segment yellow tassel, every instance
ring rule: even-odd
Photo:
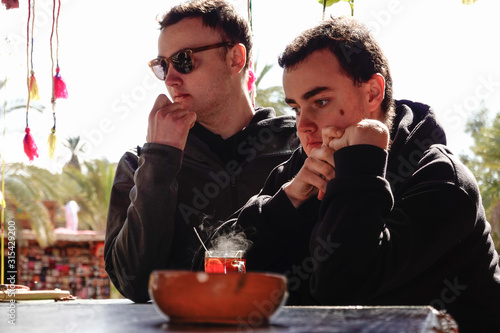
[[[30,82],[30,88],[29,92],[30,96],[30,100],[35,101],[41,100],[40,99],[39,92],[37,82],[33,72],[31,73]]]
[[[49,157],[51,160],[54,156],[54,154],[56,146],[56,135],[55,130],[56,129],[52,128],[48,138],[49,150]]]

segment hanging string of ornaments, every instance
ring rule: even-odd
[[[28,94],[26,110],[26,119],[25,136],[23,140],[24,146],[24,150],[31,163],[35,157],[38,157],[38,149],[30,130],[29,125],[29,111],[31,99],[39,99],[37,82],[34,75],[33,66],[33,44],[34,39],[33,34],[34,30],[35,6],[35,0],[33,0],[33,8],[30,0],[28,0],[28,8],[27,31],[27,67],[28,77],[27,81],[28,87]],[[30,47],[30,40],[31,42],[31,50]]]
[[[48,138],[49,150],[49,158],[53,158],[55,149],[56,141],[56,115],[55,111],[57,99],[66,99],[68,96],[66,85],[60,74],[59,59],[59,45],[58,24],[60,12],[61,2],[62,1],[58,0],[57,13],[56,12],[56,4],[55,0],[53,0],[53,15],[52,30],[50,40],[51,57],[52,65],[52,69],[51,73],[54,73],[54,67],[53,46],[52,42],[54,33],[54,28],[55,26],[56,42],[56,65],[55,74],[52,83],[53,85],[51,103],[52,103],[53,125],[50,133]]]
[[[35,1],[36,0],[28,0],[27,38],[26,48],[27,68],[28,77],[27,79],[28,95],[26,109],[26,120],[25,135],[23,141],[24,151],[30,162],[39,157],[38,148],[32,135],[29,125],[29,111],[31,102],[40,100],[38,84],[35,75],[33,60],[34,46]],[[59,52],[59,42],[58,25],[61,5],[61,1],[53,0],[52,23],[52,29],[50,37],[50,50],[52,65],[51,71],[52,91],[51,101],[52,107],[53,124],[48,139],[49,151],[49,158],[53,158],[56,145],[56,99],[66,99],[68,96],[66,85],[60,74],[59,60],[58,56]],[[13,1],[1,0],[5,4],[7,9],[15,8],[19,7],[19,1]],[[55,47],[53,44],[54,33],[56,41]],[[54,58],[54,47],[55,49],[55,61]]]

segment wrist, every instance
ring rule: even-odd
[[[304,202],[294,195],[294,193],[292,185],[293,180],[284,184],[282,187],[283,190],[289,200],[294,207],[294,208],[298,208],[302,203],[302,202]]]

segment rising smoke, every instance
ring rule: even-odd
[[[245,233],[241,231],[232,230],[224,232],[220,235],[215,237],[211,242],[211,246],[210,251],[247,251],[253,243],[252,241],[247,239]]]

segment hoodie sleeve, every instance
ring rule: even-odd
[[[300,168],[305,158],[302,149],[297,149],[290,160],[276,167],[268,177],[264,186],[258,195],[253,196],[233,217],[237,217],[237,223],[235,227],[243,229],[248,239],[252,241],[253,245],[247,253],[247,268],[251,271],[266,271],[281,272],[288,268],[291,260],[294,256],[296,244],[305,238],[304,229],[309,225],[313,225],[316,214],[308,214],[317,209],[317,204],[314,209],[304,208],[315,204],[318,200],[306,203],[299,209],[295,209],[282,188],[284,184],[293,178]]]
[[[420,160],[416,170],[409,178],[406,187],[400,189],[396,199],[385,176],[388,152],[374,146],[360,145],[343,148],[335,153],[336,177],[329,182],[320,210],[318,221],[311,237],[310,252],[319,256],[317,269],[312,273],[311,288],[313,296],[323,304],[367,304],[378,295],[392,291],[414,279],[434,265],[472,230],[476,216],[476,205],[457,176],[457,171],[447,155],[436,149],[429,150]],[[336,244],[336,247],[325,247],[324,244]]]
[[[182,157],[182,151],[172,147],[149,143],[144,145],[139,157],[131,153],[126,153],[119,162],[116,172],[111,194],[107,220],[105,243],[105,268],[112,282],[122,295],[136,302],[145,302],[149,300],[147,287],[150,273],[155,269],[164,268],[170,257],[174,227],[173,219],[177,198],[177,183],[175,179],[180,169]]]

